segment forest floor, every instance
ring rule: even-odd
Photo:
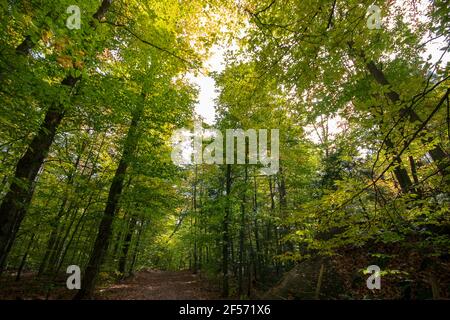
[[[217,299],[220,297],[218,291],[209,285],[206,279],[188,271],[180,271],[176,272],[152,270],[142,271],[130,278],[97,290],[96,299],[121,300],[191,300],[198,300]]]
[[[198,300],[220,299],[220,293],[217,289],[213,287],[207,279],[189,271],[181,271],[173,272],[169,271],[147,270],[143,270],[126,279],[99,285],[94,295],[94,299],[103,300]],[[47,299],[51,300],[60,299],[71,299],[75,292],[65,288],[65,275],[58,279],[58,285],[50,287],[46,286],[43,280],[37,280],[34,274],[26,273],[22,277],[20,281],[16,282],[13,276],[3,276],[0,280],[0,300],[10,300]]]

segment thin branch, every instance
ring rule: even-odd
[[[428,123],[437,112],[445,101],[447,101],[448,97],[450,93],[450,88],[446,92],[440,101],[427,118],[414,133],[411,139],[407,142],[397,156],[399,157],[406,151],[409,146],[417,137],[421,131],[425,128]],[[351,202],[357,197],[377,183],[384,175],[394,164],[395,161],[392,161],[382,172],[376,179],[373,179],[371,183],[357,192],[350,198],[345,201],[335,209],[332,211],[335,212]]]
[[[253,14],[258,15],[268,10],[272,7],[273,4],[275,4],[276,0],[273,0],[268,6],[260,10]]]
[[[193,67],[198,68],[199,66],[181,57],[167,49],[157,45],[149,41],[144,39],[131,30],[125,25],[121,24],[119,24],[109,21],[102,21],[99,23],[105,23],[113,26],[116,27],[122,28],[134,37],[141,42],[150,46],[171,56]]]
[[[336,4],[337,0],[334,0],[331,12],[330,13],[326,30],[327,30],[331,27],[333,22],[332,22],[334,15]]]

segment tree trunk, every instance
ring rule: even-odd
[[[231,165],[227,164],[226,167],[226,202],[225,213],[223,223],[223,233],[222,256],[222,269],[223,279],[222,296],[226,298],[229,296],[229,276],[228,272],[229,264],[229,244],[230,240],[229,231],[229,222],[231,211],[231,205],[230,201],[231,193],[231,185],[232,181],[231,174]]]
[[[271,214],[275,216],[275,200],[274,187],[272,183],[272,179],[270,176],[268,180],[269,182],[269,187],[271,203]],[[279,235],[278,228],[275,224],[275,226],[273,226],[274,230],[275,244],[275,255],[280,255],[281,251],[279,240]],[[280,274],[280,264],[277,259],[272,261],[274,261],[277,276],[281,275]]]
[[[198,254],[197,233],[197,187],[198,169],[196,164],[194,171],[194,175],[193,194],[193,224],[194,238],[193,259],[193,273],[196,274],[198,270]]]
[[[97,276],[109,245],[112,229],[112,225],[115,214],[124,185],[125,175],[129,164],[130,158],[134,153],[137,143],[137,138],[138,124],[144,110],[145,96],[143,95],[142,105],[140,105],[134,113],[124,146],[124,150],[110,188],[107,202],[99,228],[94,247],[84,274],[82,287],[75,296],[74,299],[90,299],[93,293]]]
[[[118,271],[122,274],[122,278],[126,276],[126,264],[129,250],[133,234],[135,230],[136,220],[135,216],[130,217],[130,221],[127,233],[125,236],[124,241],[122,248],[122,252],[119,261]]]
[[[10,190],[6,194],[0,207],[0,274],[8,256],[12,243],[14,242],[18,228],[26,213],[32,198],[33,183],[48,153],[55,136],[58,127],[64,115],[64,107],[60,104],[56,104],[48,109],[43,122],[37,134],[33,139],[25,153],[19,161],[16,167],[15,174],[10,186]],[[67,77],[64,84],[73,87],[78,80],[71,77]]]
[[[136,263],[139,251],[140,242],[141,240],[141,236],[145,228],[145,222],[140,222],[140,225],[138,233],[136,242],[134,248],[133,252],[134,250],[132,261],[129,270],[129,274],[132,274]]]
[[[27,258],[30,251],[34,243],[34,238],[35,240],[36,233],[33,233],[30,239],[29,243],[23,256],[20,264],[18,269],[15,281],[19,281],[21,276],[21,274],[26,263]]]
[[[47,111],[43,121],[38,132],[31,142],[22,158],[18,161],[10,187],[0,206],[0,274],[1,274],[11,247],[15,239],[17,231],[27,211],[33,195],[33,184],[53,141],[58,128],[64,116],[65,107],[60,103],[55,101]],[[29,55],[33,46],[31,37],[27,36],[23,42],[16,49],[17,54],[25,54]],[[104,17],[111,5],[112,0],[103,0],[101,5],[93,16],[94,19],[100,20]],[[69,75],[62,80],[61,85],[67,86],[73,88],[80,79],[80,77],[75,78]]]
[[[245,264],[244,257],[245,248],[244,245],[245,240],[245,236],[246,218],[245,220],[246,212],[246,193],[244,189],[242,198],[241,207],[241,211],[239,235],[239,263],[238,268],[239,266],[238,273],[238,294],[240,298],[243,293],[243,268]],[[245,171],[244,186],[245,190],[247,188],[248,170],[247,166],[245,166]]]
[[[55,274],[58,274],[63,264],[66,255],[72,243],[74,238],[78,231],[79,227],[82,222],[84,223],[86,214],[92,202],[93,197],[94,193],[91,193],[90,198],[89,196],[88,202],[86,206],[83,211],[83,212],[76,225],[74,231],[73,231],[68,243],[67,244],[64,248],[63,251],[60,256],[58,265],[56,269]],[[80,234],[81,234],[82,229],[81,227]]]
[[[261,273],[261,265],[262,261],[261,260],[262,256],[260,238],[259,234],[258,211],[257,187],[256,175],[254,178],[254,183],[253,206],[253,218],[254,230],[255,244],[255,248],[256,252],[255,253],[256,261],[254,261],[255,265],[255,275],[254,273],[255,280],[259,281],[258,280]]]
[[[435,145],[429,152],[429,153],[433,160],[436,164],[440,171],[443,176],[448,176],[450,173],[449,156],[439,145]],[[377,67],[374,61],[368,61],[365,56],[364,52],[361,51],[356,54],[364,60],[367,69],[376,81],[378,83],[383,86],[390,86],[389,82],[382,71]],[[410,107],[402,107],[400,110],[400,116],[406,116],[411,123],[415,123],[419,126],[422,122],[420,118],[414,110]],[[396,92],[391,89],[385,94],[392,103],[396,103],[400,101],[400,95]],[[424,137],[422,132],[421,134],[422,142],[424,143],[428,143],[432,142],[433,137]],[[351,41],[347,43],[352,53],[356,52]]]

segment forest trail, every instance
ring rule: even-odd
[[[97,289],[96,296],[97,299],[114,300],[180,300],[184,299],[189,300],[194,300],[217,299],[220,297],[219,292],[210,287],[207,280],[189,271],[182,271],[174,272],[168,271],[149,270],[136,273],[133,277],[123,280],[115,284],[105,287]]]

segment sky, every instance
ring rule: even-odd
[[[188,74],[187,78],[199,87],[200,92],[199,93],[198,102],[195,107],[195,112],[203,118],[205,122],[211,125],[215,122],[215,100],[218,96],[218,94],[214,79],[208,76],[201,74],[195,76],[192,74]],[[222,72],[225,68],[225,59],[224,55],[227,49],[218,45],[214,45],[211,51],[211,55],[205,64],[205,68],[210,72]]]

